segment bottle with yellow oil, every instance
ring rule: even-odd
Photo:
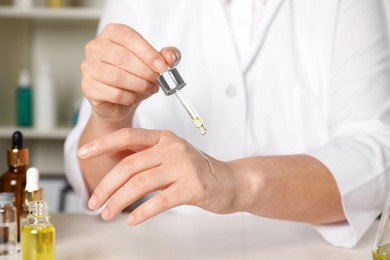
[[[390,192],[386,201],[384,209],[382,213],[374,243],[372,250],[372,255],[374,260],[390,260],[390,205]]]
[[[28,204],[29,209],[28,222],[27,224],[23,226],[21,234],[22,252],[22,260],[55,260],[55,227],[51,224],[49,220],[50,218],[48,206],[45,201],[33,201]]]
[[[49,7],[57,8],[64,7],[65,3],[65,0],[48,0],[47,3]]]

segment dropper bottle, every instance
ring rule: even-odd
[[[38,201],[43,200],[43,189],[39,187],[39,180],[40,176],[39,171],[38,169],[34,167],[30,167],[27,171],[26,176],[26,185],[24,191],[24,203],[23,207],[25,208],[26,217],[28,213],[28,204],[33,201]]]
[[[205,135],[207,131],[205,127],[202,119],[197,112],[190,102],[183,94],[181,90],[186,84],[179,73],[176,68],[170,68],[161,74],[158,78],[158,84],[165,94],[167,96],[175,94],[180,103],[186,111],[191,118],[195,126],[199,131],[201,135]]]
[[[54,260],[56,255],[55,244],[56,246],[56,234],[55,227],[51,224],[48,205],[45,201],[32,201],[28,206],[29,210],[28,223],[22,227],[22,236],[21,240],[22,246],[22,259],[25,260],[39,259],[40,260]]]
[[[23,202],[22,209],[23,209],[21,217],[21,226],[22,226],[27,223],[28,207],[29,203],[33,201],[40,201],[44,199],[43,196],[43,189],[39,187],[39,171],[38,169],[34,167],[30,167],[27,171],[26,176],[26,185],[24,191],[23,198]]]
[[[7,155],[8,159],[8,171],[3,174],[0,179],[0,192],[13,192],[15,195],[15,205],[17,212],[18,240],[20,242],[20,218],[22,213],[23,207],[23,197],[24,189],[26,185],[26,173],[29,162],[29,150],[23,147],[23,134],[19,131],[15,131],[12,136],[12,147],[8,151]]]

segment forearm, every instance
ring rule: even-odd
[[[345,219],[340,196],[336,183],[332,175],[326,167],[320,162],[314,158],[304,155],[293,155],[289,156],[271,156],[247,158],[230,162],[229,164],[236,178],[241,179],[237,182],[245,186],[237,191],[237,200],[238,210],[245,211],[258,215],[266,217],[312,223],[328,223],[341,221]]]
[[[119,162],[113,158],[116,155],[109,154],[94,158],[85,160],[83,159],[79,159],[79,164],[87,187],[89,192],[91,193],[99,183],[104,176]],[[108,134],[125,127],[130,127],[133,116],[132,112],[128,117],[120,122],[106,122],[93,115],[92,115],[87,124],[80,138],[79,147],[97,138]]]

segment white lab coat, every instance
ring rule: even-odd
[[[338,246],[349,247],[354,246],[381,211],[389,187],[390,147],[390,89],[389,48],[384,10],[380,0],[274,0],[268,1],[252,47],[248,50],[246,58],[239,59],[227,16],[221,0],[110,0],[107,4],[99,30],[107,23],[125,23],[136,29],[157,49],[167,46],[176,46],[182,51],[182,60],[178,68],[187,85],[183,92],[191,101],[203,119],[208,130],[207,136],[200,136],[186,113],[173,96],[167,98],[161,91],[141,104],[136,114],[134,126],[152,129],[168,129],[183,137],[203,151],[220,160],[228,160],[257,155],[294,154],[304,153],[313,156],[325,164],[333,174],[341,193],[343,205],[348,221],[332,225],[314,226],[328,242]],[[82,107],[79,122],[67,140],[65,150],[66,170],[69,181],[86,202],[88,195],[77,163],[76,149],[80,134],[90,116],[90,104],[84,100]]]

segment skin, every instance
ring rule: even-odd
[[[236,212],[247,212],[266,217],[320,224],[337,222],[345,220],[340,195],[335,181],[329,170],[320,162],[314,158],[301,154],[285,156],[260,156],[240,159],[232,161],[220,161],[202,153],[185,140],[171,132],[165,131],[130,128],[134,113],[139,103],[159,91],[156,82],[159,73],[180,62],[180,51],[173,47],[167,47],[158,52],[139,34],[125,25],[109,24],[100,35],[86,45],[86,57],[81,67],[83,75],[82,92],[92,105],[92,114],[80,139],[78,157],[87,187],[91,194],[88,204],[90,209],[96,210],[109,200],[106,207],[101,213],[104,220],[111,220],[138,199],[154,191],[160,191],[129,214],[127,218],[128,225],[136,225],[162,212],[180,205],[193,205],[215,213],[226,214]]]

